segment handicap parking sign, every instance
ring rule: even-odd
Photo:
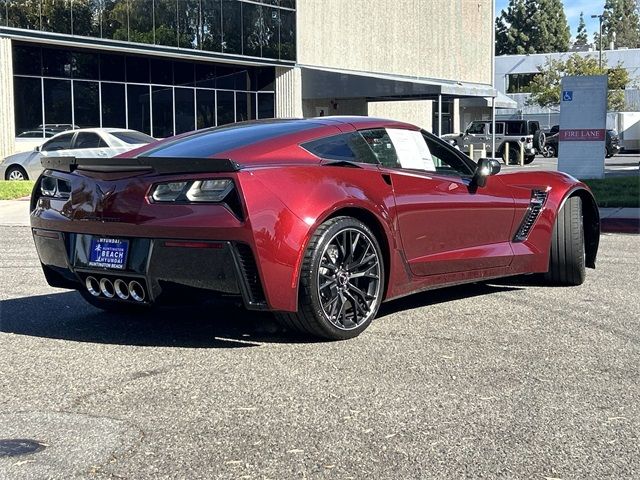
[[[562,101],[572,101],[573,97],[573,91],[568,91],[568,90],[562,92]]]

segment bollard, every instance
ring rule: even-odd
[[[484,142],[482,145],[481,154],[480,158],[487,158],[486,144]]]
[[[520,162],[520,166],[524,166],[524,143],[520,143],[520,150],[519,154],[520,158],[519,157]]]
[[[507,142],[505,142],[503,150],[503,156],[505,165],[509,165],[509,152],[510,154],[509,147],[509,143]]]
[[[473,144],[470,144],[469,147],[469,157],[472,159],[474,159],[474,148]]]

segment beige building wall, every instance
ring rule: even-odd
[[[486,84],[492,84],[492,32],[494,25],[492,0],[297,0],[298,64],[348,70],[377,72],[418,77],[443,79]]]
[[[276,95],[275,116],[278,118],[298,118],[302,117],[302,87],[301,68],[276,67],[275,72],[275,85]]]
[[[0,38],[0,161],[2,161],[5,157],[14,153],[15,133],[14,108],[13,83],[12,53],[11,46],[11,40],[6,38]]]
[[[368,102],[368,115],[373,117],[388,118],[413,124],[418,126],[428,131],[432,131],[432,114],[433,102],[428,100],[420,100],[416,101],[394,101],[372,102]]]

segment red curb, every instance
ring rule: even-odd
[[[605,218],[601,220],[601,232],[606,233],[617,233],[640,234],[640,219],[636,218]]]

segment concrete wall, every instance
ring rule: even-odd
[[[323,116],[338,115],[367,115],[368,112],[366,99],[362,98],[356,98],[352,99],[306,99],[302,102],[304,118],[320,116],[320,110],[323,110]]]
[[[275,116],[278,118],[299,118],[303,116],[302,107],[302,89],[301,68],[295,68],[276,67],[275,72],[276,77],[275,82],[276,87],[275,106]]]
[[[432,115],[433,101],[422,100],[420,101],[394,101],[372,102],[368,102],[368,115],[374,117],[387,118],[402,121],[416,125],[428,131],[432,131]]]
[[[366,71],[490,84],[492,80],[492,34],[494,23],[491,0],[297,0],[297,18],[298,64],[361,71]]]
[[[11,40],[6,38],[0,38],[0,161],[14,152],[15,132],[13,82],[12,53],[11,46]]]

